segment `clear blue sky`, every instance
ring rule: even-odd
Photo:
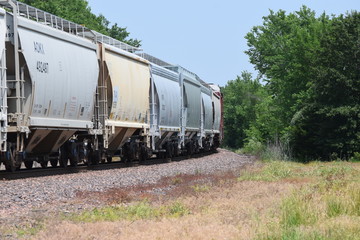
[[[262,17],[269,14],[269,9],[276,11],[282,9],[289,13],[299,10],[304,4],[319,15],[325,11],[327,15],[345,13],[352,10],[360,11],[360,0],[249,0],[245,1],[239,0],[224,0],[220,1],[210,0],[183,0],[179,1],[159,0],[137,0],[133,1],[113,0],[87,0],[94,14],[103,14],[112,24],[117,23],[122,27],[126,27],[132,38],[142,39],[142,47],[145,52],[171,63],[181,65],[193,72],[197,73],[203,80],[223,86],[230,80],[234,79],[245,70],[256,73],[244,51],[248,48],[244,36],[250,31],[253,26],[262,24]]]

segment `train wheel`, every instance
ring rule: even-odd
[[[5,163],[5,168],[7,172],[14,172],[18,169],[16,167],[8,163]]]
[[[65,148],[65,146],[63,149],[63,146],[60,150],[60,154],[59,163],[60,167],[64,167],[63,168],[67,167],[68,163],[68,153]]]
[[[33,161],[32,160],[30,161],[25,161],[24,164],[27,169],[32,169],[33,167]]]
[[[112,162],[112,157],[110,156],[107,157],[107,162],[110,163]]]
[[[173,154],[175,157],[179,156],[179,153],[178,144],[179,143],[175,142],[173,144]]]
[[[59,158],[59,163],[60,167],[66,168],[68,164],[68,158],[61,158],[60,160]]]
[[[88,166],[92,165],[91,164],[91,158],[88,153],[87,155],[83,157],[82,161]]]
[[[148,154],[149,155],[146,147],[143,143],[140,147],[140,152],[141,150],[140,157],[140,161],[144,161],[148,158]]]
[[[52,167],[56,167],[58,164],[58,158],[51,158],[50,161],[50,163]]]
[[[22,154],[16,153],[16,150],[10,146],[9,145],[8,150],[5,154],[4,163],[6,171],[11,172],[15,172],[16,170],[20,169],[22,161]]]
[[[193,153],[193,142],[191,141],[187,143],[186,146],[186,154],[189,159]]]
[[[70,158],[70,166],[75,167],[78,165],[79,160],[79,156],[77,155],[73,156],[70,156],[69,160]]]
[[[96,165],[100,163],[101,155],[101,154],[99,150],[95,150],[92,154],[91,159],[91,163],[94,165]]]
[[[47,168],[49,160],[48,156],[44,156],[40,158],[40,164],[42,168]]]

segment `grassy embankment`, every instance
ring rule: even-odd
[[[29,235],[36,239],[255,239],[259,240],[268,239],[297,239],[301,240],[342,239],[360,239],[360,163],[339,161],[329,162],[313,162],[306,164],[284,161],[266,161],[258,162],[241,173],[239,177],[224,181],[195,183],[186,181],[182,176],[175,177],[169,182],[184,193],[172,198],[145,199],[140,201],[115,202],[106,206],[51,219],[43,219],[39,229],[27,228],[18,230],[19,236],[29,237]]]

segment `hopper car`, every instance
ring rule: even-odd
[[[112,160],[112,156],[120,156],[121,161],[142,161],[155,156],[169,158],[184,154],[191,155],[198,152],[215,150],[222,142],[222,96],[218,86],[206,83],[195,74],[178,65],[173,65],[145,53],[141,50],[82,26],[14,0],[0,0],[0,164],[4,164],[7,171],[14,171],[23,165],[31,169],[36,161],[44,168],[48,166],[75,166],[81,162],[89,165]]]

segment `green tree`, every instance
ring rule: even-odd
[[[256,119],[255,108],[256,104],[262,100],[264,93],[263,87],[258,79],[253,80],[251,74],[247,72],[243,72],[237,79],[228,82],[226,86],[222,89],[224,97],[224,117],[225,135],[224,144],[233,148],[238,148],[243,147],[246,136],[246,131],[249,127],[251,122]]]
[[[307,90],[309,85],[315,74],[313,69],[316,58],[315,51],[320,47],[319,38],[327,26],[328,18],[324,13],[320,18],[316,18],[314,12],[304,6],[300,10],[294,13],[287,14],[282,10],[276,12],[270,11],[270,15],[263,18],[264,21],[262,26],[255,26],[246,36],[249,48],[246,52],[249,56],[250,62],[254,64],[256,68],[267,83],[267,87],[272,97],[272,111],[268,113],[273,115],[268,118],[276,117],[279,121],[276,127],[280,136],[286,134],[293,118],[296,117],[297,113],[302,107],[302,101],[307,98]]]
[[[109,36],[133,46],[138,47],[142,44],[140,40],[129,38],[129,32],[127,32],[125,28],[118,27],[117,23],[109,27],[110,22],[102,15],[97,16],[91,12],[91,8],[88,6],[88,2],[85,0],[19,0],[27,4],[68,20],[85,26],[88,28]]]
[[[302,116],[295,125],[294,138],[294,142],[295,150],[302,156],[318,157],[328,159],[335,156],[343,158],[349,158],[356,152],[360,152],[360,44],[360,12],[353,12],[344,16],[342,15],[332,20],[327,32],[321,37],[320,42],[321,47],[316,52],[316,75],[308,91],[309,97],[304,105]]]

